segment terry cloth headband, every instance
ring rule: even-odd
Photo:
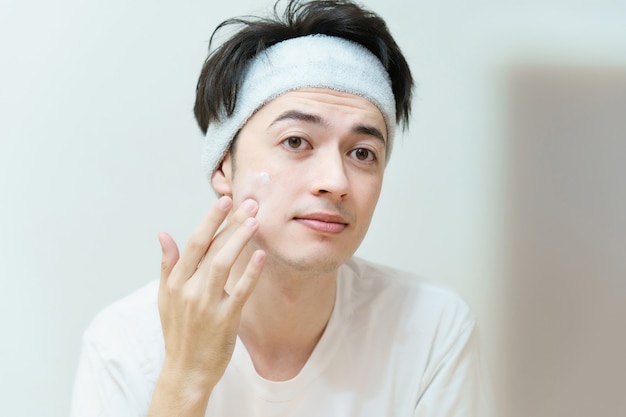
[[[359,44],[342,38],[316,34],[287,40],[276,44],[257,54],[248,65],[237,99],[233,115],[227,116],[224,111],[218,122],[210,123],[205,137],[203,153],[203,166],[209,180],[220,164],[236,135],[250,117],[261,107],[280,95],[293,90],[312,87],[327,88],[364,97],[378,107],[384,118],[387,130],[386,161],[391,153],[396,122],[395,101],[388,73],[375,55]]]

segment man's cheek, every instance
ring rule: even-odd
[[[260,209],[271,195],[271,187],[272,181],[269,173],[262,171],[260,172],[245,172],[238,173],[236,192],[235,200],[240,203],[248,199],[253,199],[258,202]]]

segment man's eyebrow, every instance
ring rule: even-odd
[[[385,138],[381,131],[377,128],[373,126],[363,125],[358,125],[353,128],[353,132],[368,135],[374,137],[378,139],[384,144],[386,143]]]
[[[270,127],[279,122],[286,120],[296,120],[308,122],[325,126],[327,123],[319,116],[315,114],[306,113],[296,110],[289,110],[279,115],[270,125]]]
[[[296,110],[288,110],[279,115],[270,125],[270,127],[282,121],[289,120],[297,120],[317,124],[323,126],[327,126],[327,122],[321,117],[315,114],[307,113]],[[355,133],[371,136],[379,140],[384,144],[386,143],[385,138],[381,131],[376,127],[368,125],[357,125],[351,130]]]

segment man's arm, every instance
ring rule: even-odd
[[[165,358],[163,367],[155,387],[148,416],[153,417],[192,416],[204,416],[210,395],[214,387],[221,378],[232,356],[243,307],[255,286],[264,264],[265,254],[261,249],[254,252],[241,278],[237,282],[229,295],[223,290],[232,267],[258,228],[255,216],[259,205],[252,200],[247,200],[231,217],[223,231],[216,233],[232,207],[232,200],[227,197],[221,197],[192,235],[184,252],[180,256],[176,244],[169,235],[163,233],[158,236],[163,252],[159,296],[159,308],[165,344]]]

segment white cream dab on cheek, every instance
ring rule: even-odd
[[[269,174],[266,172],[260,172],[258,175],[258,179],[260,184],[263,185],[269,183],[270,179]]]

